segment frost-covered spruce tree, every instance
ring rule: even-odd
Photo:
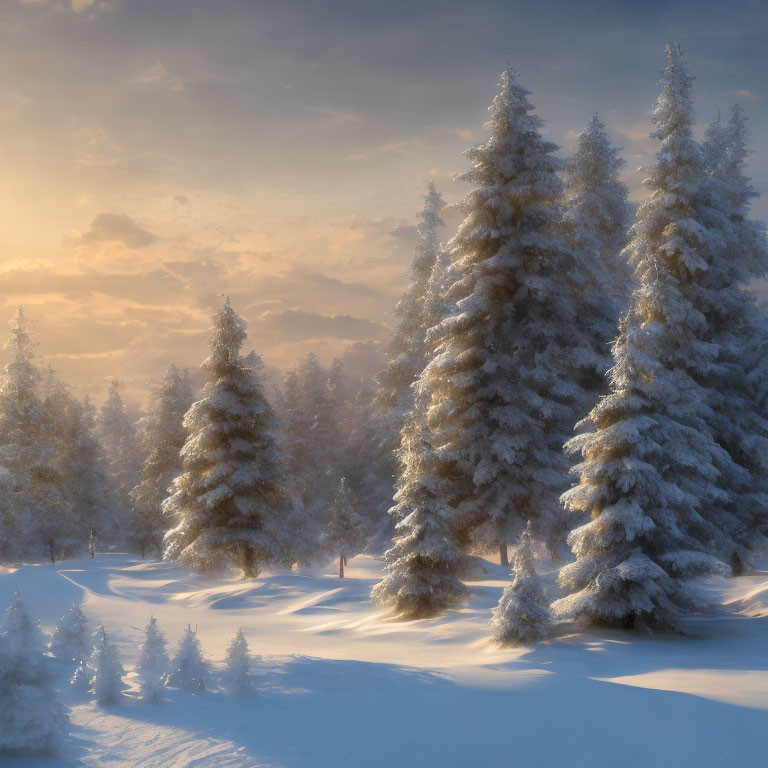
[[[522,534],[513,561],[513,581],[506,587],[498,604],[493,610],[492,623],[494,640],[503,645],[515,645],[546,639],[551,618],[548,601],[535,569],[531,546],[532,537],[530,522]]]
[[[0,753],[51,753],[57,750],[67,729],[68,722],[54,687],[54,677],[50,658],[45,653],[43,637],[36,623],[29,616],[18,592],[14,602],[5,612],[0,621]]]
[[[423,368],[426,361],[425,336],[429,326],[425,326],[424,304],[435,263],[441,256],[439,230],[444,224],[439,214],[446,203],[436,189],[431,181],[419,216],[418,239],[410,272],[411,281],[395,307],[395,314],[402,318],[389,345],[389,363],[379,375],[375,406],[389,420],[389,452],[393,454],[399,442],[399,433],[405,422],[406,415],[413,406],[413,394],[410,386]]]
[[[113,530],[101,532],[102,538],[120,538],[127,526],[127,517],[130,506],[130,493],[139,481],[141,469],[141,459],[135,426],[126,408],[121,394],[122,383],[116,379],[110,383],[106,400],[101,408],[98,421],[98,433],[104,451],[106,471],[111,483],[117,506],[112,519]]]
[[[62,661],[77,663],[89,657],[92,647],[90,634],[86,617],[77,603],[73,603],[72,607],[63,615],[57,624],[50,640],[49,649],[53,656]]]
[[[753,279],[763,277],[768,266],[768,246],[764,225],[749,218],[751,202],[758,196],[744,170],[749,150],[745,114],[741,107],[735,106],[727,125],[718,120],[709,126],[703,147],[707,170],[705,223],[713,233],[706,276],[700,288],[697,307],[706,317],[711,331],[710,342],[718,357],[712,371],[704,371],[700,379],[709,392],[714,419],[712,426],[716,441],[727,450],[736,467],[724,467],[719,481],[726,494],[723,504],[706,509],[702,513],[723,531],[729,547],[719,554],[728,559],[735,573],[740,573],[753,558],[755,550],[766,549],[765,528],[768,522],[768,413],[760,386],[753,385],[766,374],[765,351],[768,346],[768,323],[765,310],[757,306],[754,293],[743,290]]]
[[[209,671],[208,665],[203,657],[200,642],[197,638],[196,633],[189,624],[182,638],[179,643],[178,650],[170,665],[170,671],[166,680],[166,685],[194,692],[205,690]]]
[[[143,556],[148,551],[161,552],[163,537],[169,525],[162,511],[162,504],[173,481],[182,471],[181,451],[186,440],[183,419],[192,402],[192,394],[188,376],[180,372],[175,365],[171,364],[154,399],[144,425],[142,436],[145,457],[142,468],[141,481],[131,492],[132,522],[129,538]]]
[[[373,382],[363,381],[351,405],[350,427],[347,448],[347,458],[344,468],[350,489],[357,501],[356,510],[363,520],[366,540],[366,550],[376,554],[383,553],[390,545],[394,531],[393,520],[387,513],[392,501],[392,477],[382,460],[381,441],[381,418],[372,405],[374,394]]]
[[[401,466],[394,508],[389,512],[397,521],[393,546],[385,555],[386,563],[384,578],[372,589],[372,598],[378,603],[391,605],[397,613],[409,619],[429,618],[459,603],[467,596],[466,589],[456,574],[461,563],[461,556],[456,547],[450,524],[451,511],[446,502],[446,480],[443,463],[438,458],[430,442],[430,433],[422,418],[413,413],[403,431],[399,455]]]
[[[206,571],[219,571],[228,560],[240,569],[245,577],[254,577],[265,564],[277,557],[289,533],[284,530],[284,518],[288,504],[285,494],[285,471],[281,453],[276,442],[276,420],[264,393],[260,370],[240,356],[240,349],[246,337],[244,321],[237,315],[228,300],[216,315],[210,343],[211,353],[202,366],[210,376],[201,398],[190,407],[183,424],[189,435],[182,451],[183,473],[174,482],[173,493],[163,504],[163,512],[176,521],[176,526],[165,535],[165,559],[178,561],[185,566]]]
[[[96,641],[90,660],[89,665],[93,671],[90,687],[90,691],[99,705],[112,705],[120,703],[126,687],[123,680],[125,672],[120,660],[117,647],[102,625],[97,632]]]
[[[681,612],[699,604],[689,581],[700,574],[723,570],[722,563],[707,553],[720,532],[701,516],[701,511],[722,502],[718,466],[728,461],[728,455],[711,439],[708,395],[691,373],[705,371],[712,364],[706,319],[694,304],[707,269],[708,232],[700,221],[704,174],[702,154],[692,135],[693,113],[690,94],[692,80],[678,46],[670,46],[654,117],[661,146],[647,183],[652,194],[640,207],[630,234],[629,253],[638,284],[613,349],[614,363],[610,376],[610,392],[588,416],[596,431],[573,438],[568,447],[580,451],[584,459],[576,468],[580,481],[562,497],[566,506],[592,518],[589,523],[573,531],[568,539],[577,560],[562,569],[558,582],[572,593],[552,604],[556,615],[569,616],[583,624],[606,624],[625,627],[670,627]]]
[[[157,702],[162,699],[162,692],[170,665],[169,657],[166,648],[166,641],[163,632],[158,628],[156,618],[151,616],[145,630],[145,636],[137,666],[139,676],[141,697],[146,701]]]
[[[563,226],[568,243],[578,252],[583,268],[588,269],[603,294],[603,321],[605,325],[605,336],[610,339],[614,338],[619,311],[624,309],[630,292],[631,282],[630,269],[622,252],[626,244],[632,215],[627,186],[619,180],[619,174],[625,163],[619,156],[619,150],[613,147],[604,125],[595,113],[585,130],[579,135],[576,153],[566,162],[565,209],[563,219]]]
[[[23,307],[19,307],[17,315],[11,325],[11,335],[6,346],[11,356],[0,379],[0,556],[3,561],[28,559],[37,560],[49,557],[52,527],[56,522],[54,511],[60,496],[54,484],[53,490],[47,481],[50,469],[49,450],[44,437],[44,415],[40,389],[40,374],[35,362],[35,345]]]
[[[388,363],[378,375],[376,391],[373,406],[377,416],[378,444],[379,456],[376,462],[389,481],[391,495],[397,475],[397,451],[400,441],[400,432],[406,421],[406,416],[413,406],[412,384],[423,369],[427,359],[426,335],[432,318],[426,312],[430,282],[435,265],[443,256],[438,234],[444,223],[439,214],[446,203],[431,181],[416,228],[418,239],[409,273],[410,282],[395,307],[395,314],[402,319],[394,332],[388,348]]]
[[[502,75],[500,91],[491,104],[490,140],[466,152],[472,168],[463,178],[475,186],[463,203],[468,214],[450,245],[455,278],[448,299],[456,304],[455,310],[431,333],[436,348],[416,387],[430,400],[427,411],[435,449],[446,466],[444,475],[456,478],[447,500],[456,511],[453,524],[463,546],[475,545],[500,551],[501,562],[507,564],[507,547],[531,518],[536,536],[546,538],[553,551],[564,534],[559,498],[567,483],[567,463],[561,445],[598,396],[590,388],[609,363],[603,344],[602,294],[560,233],[562,184],[558,174],[562,163],[554,156],[557,146],[541,137],[540,122],[515,72],[508,68]]]
[[[251,693],[253,689],[253,683],[250,670],[251,658],[247,641],[241,628],[239,628],[227,648],[225,659],[225,669],[223,675],[223,682],[228,693],[235,696],[245,696]]]
[[[70,681],[71,687],[81,693],[86,693],[90,692],[94,676],[94,672],[86,660],[82,659],[78,664]]]
[[[339,577],[344,578],[344,567],[348,559],[360,553],[365,545],[363,522],[356,512],[351,502],[345,478],[341,478],[338,490],[331,507],[330,516],[325,533],[325,545],[331,554],[338,556],[339,570]]]

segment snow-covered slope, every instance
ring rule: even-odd
[[[260,766],[358,768],[477,768],[638,767],[758,765],[765,760],[768,701],[768,573],[711,582],[707,588],[718,607],[689,621],[686,636],[650,637],[610,631],[584,633],[562,625],[554,638],[539,645],[504,651],[490,644],[487,622],[505,584],[505,573],[491,563],[489,580],[470,583],[474,596],[466,606],[439,619],[405,623],[372,605],[368,596],[382,563],[366,556],[353,559],[344,582],[328,573],[275,574],[249,581],[207,579],[168,563],[140,562],[114,554],[96,560],[23,567],[0,573],[0,602],[8,604],[18,583],[28,606],[47,632],[72,601],[80,601],[94,628],[103,622],[119,646],[126,669],[132,670],[148,616],[156,615],[173,648],[188,622],[195,626],[209,659],[220,663],[231,635],[241,625],[258,660],[259,696],[243,700],[214,691],[197,695],[171,690],[170,701],[153,706],[129,697],[123,706],[100,708],[63,686],[74,728],[64,758],[1,759],[3,767],[62,766],[253,768]]]

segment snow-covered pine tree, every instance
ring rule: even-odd
[[[610,394],[601,400],[588,417],[596,431],[571,439],[569,449],[580,451],[584,460],[575,468],[581,481],[562,496],[566,506],[591,518],[590,522],[573,531],[568,539],[577,560],[562,569],[558,581],[572,593],[552,604],[556,615],[572,617],[580,623],[634,627],[670,627],[682,611],[697,606],[697,596],[689,581],[700,574],[723,570],[723,564],[707,553],[719,532],[701,516],[701,510],[722,502],[717,465],[727,463],[728,455],[711,439],[708,395],[690,374],[706,371],[712,364],[713,349],[707,342],[708,324],[694,303],[707,270],[709,233],[701,223],[704,174],[703,156],[693,137],[692,79],[678,46],[668,46],[661,92],[654,115],[661,147],[647,182],[652,194],[639,208],[627,248],[638,284],[613,349],[614,363],[610,376]]]
[[[377,377],[377,386],[373,405],[379,417],[379,462],[390,481],[390,489],[394,486],[397,473],[396,452],[400,442],[400,432],[406,421],[406,414],[414,407],[411,386],[427,361],[426,335],[431,317],[425,313],[426,301],[435,264],[443,256],[439,240],[439,232],[444,223],[439,215],[446,204],[432,181],[430,182],[422,210],[419,215],[418,238],[409,274],[410,282],[395,307],[395,314],[401,318],[389,344],[387,364]]]
[[[39,388],[40,375],[35,363],[35,346],[23,307],[19,307],[17,315],[11,325],[11,335],[6,345],[10,353],[10,360],[4,369],[0,385],[0,558],[5,561],[43,558],[49,555],[49,537],[47,527],[51,520],[51,506],[37,478],[47,477],[47,449],[42,438],[43,424],[43,410]]]
[[[374,387],[371,381],[363,381],[351,405],[350,425],[346,460],[344,468],[350,489],[357,501],[357,510],[364,522],[366,550],[376,554],[384,552],[390,546],[394,531],[393,520],[387,513],[392,501],[392,476],[382,460],[381,442],[381,416],[373,409]]]
[[[165,536],[165,559],[178,561],[184,566],[209,571],[221,570],[227,559],[237,566],[247,578],[255,576],[264,565],[279,556],[290,533],[285,530],[285,515],[289,505],[285,493],[286,473],[276,438],[276,420],[264,393],[260,371],[240,357],[240,349],[246,337],[244,321],[237,315],[227,299],[221,310],[216,313],[210,344],[211,354],[202,366],[210,376],[201,398],[191,406],[184,420],[188,438],[182,451],[183,473],[175,479],[173,493],[163,504],[163,512],[178,522]]]
[[[393,546],[385,555],[386,563],[384,578],[372,589],[372,598],[379,603],[392,605],[396,612],[409,619],[429,618],[453,606],[465,599],[467,591],[456,575],[462,558],[456,548],[450,524],[451,511],[447,504],[445,465],[438,458],[430,442],[429,430],[417,414],[412,414],[403,431],[401,446],[398,453],[401,465],[394,508],[389,513],[398,521]]]
[[[430,334],[435,352],[416,385],[428,401],[427,412],[435,450],[446,466],[442,476],[456,478],[446,500],[455,510],[452,525],[463,547],[474,545],[499,550],[502,563],[507,563],[507,546],[531,518],[535,534],[546,539],[554,551],[564,535],[559,497],[567,483],[567,464],[561,446],[598,396],[590,387],[608,367],[601,286],[593,284],[593,276],[560,235],[561,163],[554,155],[557,146],[541,137],[540,123],[514,70],[506,69],[501,78],[500,91],[491,104],[490,140],[466,152],[472,168],[463,178],[475,186],[463,203],[467,216],[451,244],[453,283],[448,298],[457,308]]]
[[[142,436],[144,459],[140,483],[131,491],[132,521],[129,539],[144,558],[147,551],[161,553],[164,534],[169,526],[162,510],[162,504],[166,497],[173,481],[182,471],[181,451],[187,438],[182,421],[192,402],[192,394],[188,377],[181,373],[175,365],[171,364],[164,378],[160,389],[155,395],[143,428]]]
[[[301,497],[301,509],[296,510],[293,526],[297,535],[292,543],[293,556],[303,565],[322,558],[321,543],[328,512],[333,496],[344,451],[340,423],[343,418],[342,382],[337,380],[342,373],[337,364],[331,378],[314,353],[310,353],[299,363],[297,371],[289,371],[286,375],[283,394],[283,418],[287,451],[290,457],[289,472]]]
[[[109,522],[111,529],[99,531],[101,539],[115,543],[126,532],[128,515],[130,507],[130,493],[139,481],[141,469],[141,459],[135,426],[126,410],[121,394],[122,384],[116,379],[110,383],[106,401],[101,407],[98,423],[98,435],[104,452],[106,473],[110,481],[116,505]]]
[[[94,676],[94,672],[86,660],[82,659],[78,664],[70,681],[72,688],[82,693],[86,693],[90,692]]]
[[[89,657],[92,647],[90,634],[86,617],[77,603],[73,603],[72,607],[63,615],[57,624],[50,640],[49,649],[53,656],[62,661],[77,663]]]
[[[54,677],[50,658],[45,654],[43,637],[37,625],[29,616],[18,592],[14,602],[5,612],[0,621],[0,753],[51,753],[57,750],[66,732],[68,722],[54,687]]]
[[[532,538],[532,530],[529,522],[520,539],[513,561],[513,580],[505,589],[500,601],[493,610],[492,623],[494,640],[503,645],[517,645],[523,643],[535,642],[546,638],[551,617],[548,601],[535,569],[531,548]]]
[[[147,701],[156,702],[162,700],[162,692],[170,665],[169,657],[166,648],[166,641],[163,632],[158,628],[156,618],[151,616],[145,630],[145,638],[143,642],[137,667],[140,683],[140,693],[142,698]]]
[[[166,680],[166,685],[194,692],[205,690],[209,671],[208,665],[203,657],[200,642],[197,638],[196,633],[189,624],[179,644],[177,652],[170,665],[170,671]]]
[[[254,688],[250,670],[251,658],[247,641],[241,628],[239,628],[229,644],[226,652],[223,679],[225,687],[228,693],[235,696],[245,696],[250,694]]]
[[[757,306],[755,294],[743,289],[755,278],[763,277],[768,267],[768,244],[764,225],[749,218],[751,202],[758,196],[744,170],[749,150],[744,110],[736,105],[727,124],[716,121],[707,129],[703,150],[708,173],[704,222],[712,232],[707,272],[700,289],[696,307],[706,316],[711,333],[710,341],[717,354],[716,365],[699,376],[699,383],[707,389],[714,418],[712,425],[715,440],[727,450],[735,465],[722,467],[719,482],[725,493],[723,504],[702,510],[702,515],[723,531],[728,547],[715,553],[730,562],[734,573],[740,573],[757,551],[766,549],[765,527],[768,523],[768,415],[760,384],[756,389],[754,383],[766,374],[765,352],[768,347],[768,322],[764,309]]]
[[[102,625],[97,632],[95,645],[89,663],[93,673],[90,686],[90,690],[99,705],[114,705],[120,703],[126,687],[123,680],[124,670],[119,657],[117,646],[106,632]]]
[[[363,522],[356,512],[351,502],[345,478],[342,478],[336,495],[332,504],[329,518],[324,537],[326,547],[331,554],[338,557],[339,569],[339,577],[344,578],[344,568],[348,559],[360,553],[365,545],[364,527]]]
[[[579,135],[576,153],[566,162],[565,207],[563,225],[566,239],[578,254],[583,266],[589,270],[602,290],[604,300],[603,309],[607,335],[611,340],[615,335],[618,313],[626,307],[631,287],[630,269],[622,252],[625,246],[632,216],[632,209],[628,201],[628,187],[618,179],[620,171],[625,164],[619,155],[619,150],[613,147],[604,125],[595,113],[585,130]]]

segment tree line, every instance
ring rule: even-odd
[[[694,579],[709,573],[742,573],[766,545],[768,430],[765,366],[768,323],[748,285],[768,268],[765,228],[749,216],[756,193],[745,170],[749,151],[745,111],[740,107],[709,125],[701,142],[695,138],[691,75],[678,46],[669,46],[654,118],[658,153],[647,173],[648,197],[635,209],[619,176],[624,163],[596,114],[581,134],[574,157],[560,158],[515,71],[506,69],[490,109],[489,140],[468,150],[470,192],[460,206],[466,217],[447,246],[441,245],[443,198],[431,184],[421,214],[409,285],[395,309],[402,320],[392,336],[386,367],[354,393],[338,359],[326,370],[313,353],[299,363],[271,396],[258,353],[245,350],[245,323],[227,300],[213,318],[203,391],[194,395],[187,375],[173,367],[135,430],[115,382],[100,413],[74,399],[51,372],[43,377],[34,365],[32,343],[22,311],[11,332],[11,357],[0,387],[0,483],[3,560],[66,556],[84,547],[89,533],[211,573],[234,564],[248,577],[262,570],[338,559],[341,576],[348,556],[386,551],[386,570],[372,597],[407,617],[431,616],[462,601],[467,593],[462,581],[479,567],[475,555],[494,551],[506,566],[509,546],[523,535],[522,554],[537,540],[558,560],[570,547],[574,560],[562,568],[558,583],[569,594],[552,605],[554,615],[589,624],[666,628],[701,603]],[[528,559],[519,555],[515,581],[530,586]]]

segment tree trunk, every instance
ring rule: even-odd
[[[500,564],[503,566],[509,566],[508,549],[506,542],[499,542]]]
[[[245,579],[246,578],[253,578],[258,574],[258,570],[256,567],[254,553],[252,548],[246,544],[244,545],[243,560],[242,566]]]
[[[344,561],[345,559],[343,554],[341,554],[339,558],[339,578],[344,578]]]

